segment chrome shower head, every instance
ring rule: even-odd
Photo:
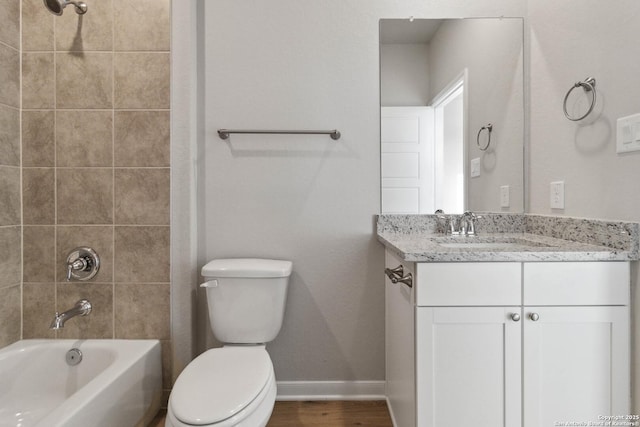
[[[63,10],[67,5],[72,4],[75,8],[76,14],[82,15],[87,12],[87,5],[81,1],[77,2],[73,0],[43,0],[46,8],[53,14],[59,16],[63,14]]]

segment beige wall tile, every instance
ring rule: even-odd
[[[82,169],[57,169],[57,224],[113,224],[113,183],[112,179],[113,169],[94,168]]]
[[[26,53],[22,55],[22,92],[23,108],[28,109],[42,109],[53,108],[55,103],[54,58],[53,53]]]
[[[0,104],[0,165],[20,166],[20,113],[18,109],[10,107]]]
[[[115,281],[121,283],[144,282],[148,283],[159,282],[169,282],[170,278],[169,237],[169,226],[115,226]]]
[[[20,178],[20,168],[14,167],[0,166],[0,197],[0,226],[7,225],[19,225],[21,221]]]
[[[57,167],[68,167],[113,166],[113,111],[58,111],[56,119],[56,137]]]
[[[57,53],[56,58],[56,102],[58,108],[101,109],[112,108],[112,91],[113,87],[112,74],[113,53]]]
[[[55,299],[55,283],[25,283],[23,286],[23,339],[42,338],[55,338],[55,331],[50,329],[49,326],[54,318],[56,310]]]
[[[0,86],[0,103],[19,108],[20,106],[20,56],[17,50],[4,45],[0,44],[0,76],[2,76],[2,83]]]
[[[92,305],[92,310],[89,315],[75,317],[66,322],[64,328],[59,330],[57,334],[58,338],[89,339],[113,339],[113,285],[97,283],[60,283],[56,285],[57,311],[62,312],[72,308],[79,299],[88,299]]]
[[[114,158],[115,166],[129,166],[168,167],[170,156],[170,111],[116,111],[114,117],[115,149]]]
[[[55,113],[52,109],[51,111],[22,111],[22,133],[23,167],[38,167],[55,166],[55,141],[54,137],[55,121]]]
[[[20,45],[20,0],[0,0],[0,41],[18,49]]]
[[[85,2],[89,5],[87,13],[83,15],[79,15],[74,12],[72,6],[69,6],[62,15],[55,20],[56,44],[56,50],[61,51],[105,51],[112,50],[113,44],[113,10],[112,1],[104,0],[99,1]]]
[[[54,47],[54,20],[55,16],[49,12],[43,5],[42,0],[22,0],[22,47],[23,51],[52,51]]]
[[[0,288],[0,348],[19,340],[21,336],[21,289],[20,285],[10,287]]]
[[[170,177],[169,168],[164,169],[115,169],[115,224],[169,225],[169,191]]]
[[[21,228],[18,226],[9,226],[7,227],[0,227],[0,284],[9,285],[20,284],[22,252],[21,247]]]
[[[55,223],[55,189],[54,185],[55,181],[55,173],[53,168],[23,168],[23,220],[25,225],[49,225]]]
[[[169,93],[170,53],[115,53],[115,66],[114,87],[115,97],[114,104],[116,108],[125,109],[169,109]]]
[[[55,280],[55,273],[56,269],[55,260],[55,226],[23,226],[23,240],[24,248],[23,253],[25,261],[23,268],[23,282],[38,282],[53,283]]]
[[[170,329],[169,284],[149,284],[138,283],[134,284],[115,284],[115,337],[125,339],[170,339]]]
[[[168,51],[170,47],[170,0],[140,0],[133,2],[126,0],[114,0],[115,6],[115,50],[120,51]]]
[[[66,261],[69,254],[72,250],[78,247],[85,246],[91,247],[98,254],[100,261],[100,268],[97,275],[92,279],[84,283],[97,282],[112,282],[113,276],[113,226],[59,226],[55,228],[57,233],[56,244],[56,276],[58,282],[66,282]]]

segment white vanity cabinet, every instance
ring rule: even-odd
[[[630,390],[629,369],[629,262],[492,262],[406,263],[387,250],[386,264],[389,269],[403,264],[405,272],[413,273],[413,288],[386,280],[386,313],[387,397],[396,427],[442,427],[466,425],[493,427],[535,427],[559,425],[563,422],[597,422],[599,415],[629,415]]]

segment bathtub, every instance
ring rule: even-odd
[[[53,427],[57,426],[74,427],[113,427],[144,426],[153,419],[160,406],[162,390],[161,355],[160,343],[156,340],[21,340],[0,350],[0,427]],[[76,347],[82,354],[81,363],[71,367],[66,361],[67,351]]]

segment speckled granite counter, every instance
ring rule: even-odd
[[[483,213],[476,226],[477,236],[447,236],[443,233],[444,225],[436,215],[379,215],[377,223],[378,240],[404,260],[412,262],[429,262],[544,261],[627,261],[640,259],[640,224],[631,222],[590,220],[577,218],[519,214],[503,214]]]

